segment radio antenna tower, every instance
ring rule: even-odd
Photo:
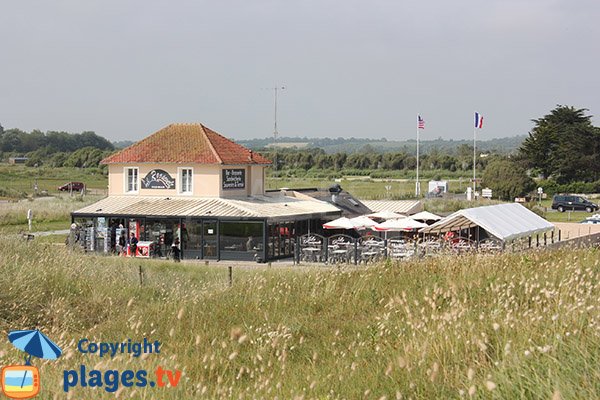
[[[271,88],[274,92],[274,127],[273,136],[274,140],[277,140],[278,136],[277,117],[278,95],[278,91],[281,90],[286,90],[285,86],[281,86],[277,85],[275,87]]]

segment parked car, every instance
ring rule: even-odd
[[[572,195],[565,195],[562,194],[558,195],[554,195],[552,203],[551,208],[560,211],[558,212],[563,212],[567,210],[577,211],[578,210],[584,210],[590,213],[598,210],[599,206],[596,204],[580,196]]]
[[[70,182],[58,187],[59,192],[60,191],[80,191],[84,190],[85,186],[84,183],[80,182]]]
[[[600,214],[595,214],[590,217],[587,218],[580,222],[582,224],[600,224]]]

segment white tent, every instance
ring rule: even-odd
[[[454,231],[478,226],[486,231],[491,235],[503,241],[511,241],[519,238],[554,230],[554,225],[544,219],[521,205],[516,203],[494,205],[478,207],[460,210],[437,222],[420,230],[421,233],[432,233]]]
[[[416,214],[410,216],[412,219],[420,221],[437,221],[442,219],[442,217],[427,211],[423,211]]]
[[[409,231],[420,228],[427,227],[427,224],[416,221],[410,218],[402,218],[400,219],[394,219],[388,220],[380,224],[375,225],[372,229],[379,231]]]
[[[355,224],[353,221],[346,217],[342,217],[335,220],[325,223],[323,226],[324,229],[359,229],[363,228],[363,226]]]

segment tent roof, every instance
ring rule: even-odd
[[[439,221],[434,224],[420,230],[423,233],[445,232],[450,231],[478,226],[482,228],[495,237],[504,241],[509,241],[554,229],[554,225],[550,223],[533,212],[521,205],[516,203],[494,205],[478,207],[460,210]]]

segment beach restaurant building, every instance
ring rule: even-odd
[[[265,192],[265,169],[272,163],[262,156],[230,140],[201,124],[172,124],[101,161],[108,166],[108,197],[72,213],[72,219],[80,231],[79,242],[88,251],[110,252],[114,250],[120,236],[134,234],[140,242],[141,256],[167,256],[174,243],[178,244],[184,259],[247,260],[265,261],[293,256],[293,243],[296,237],[320,229],[322,222],[341,216],[341,210],[332,204],[288,191]]]

